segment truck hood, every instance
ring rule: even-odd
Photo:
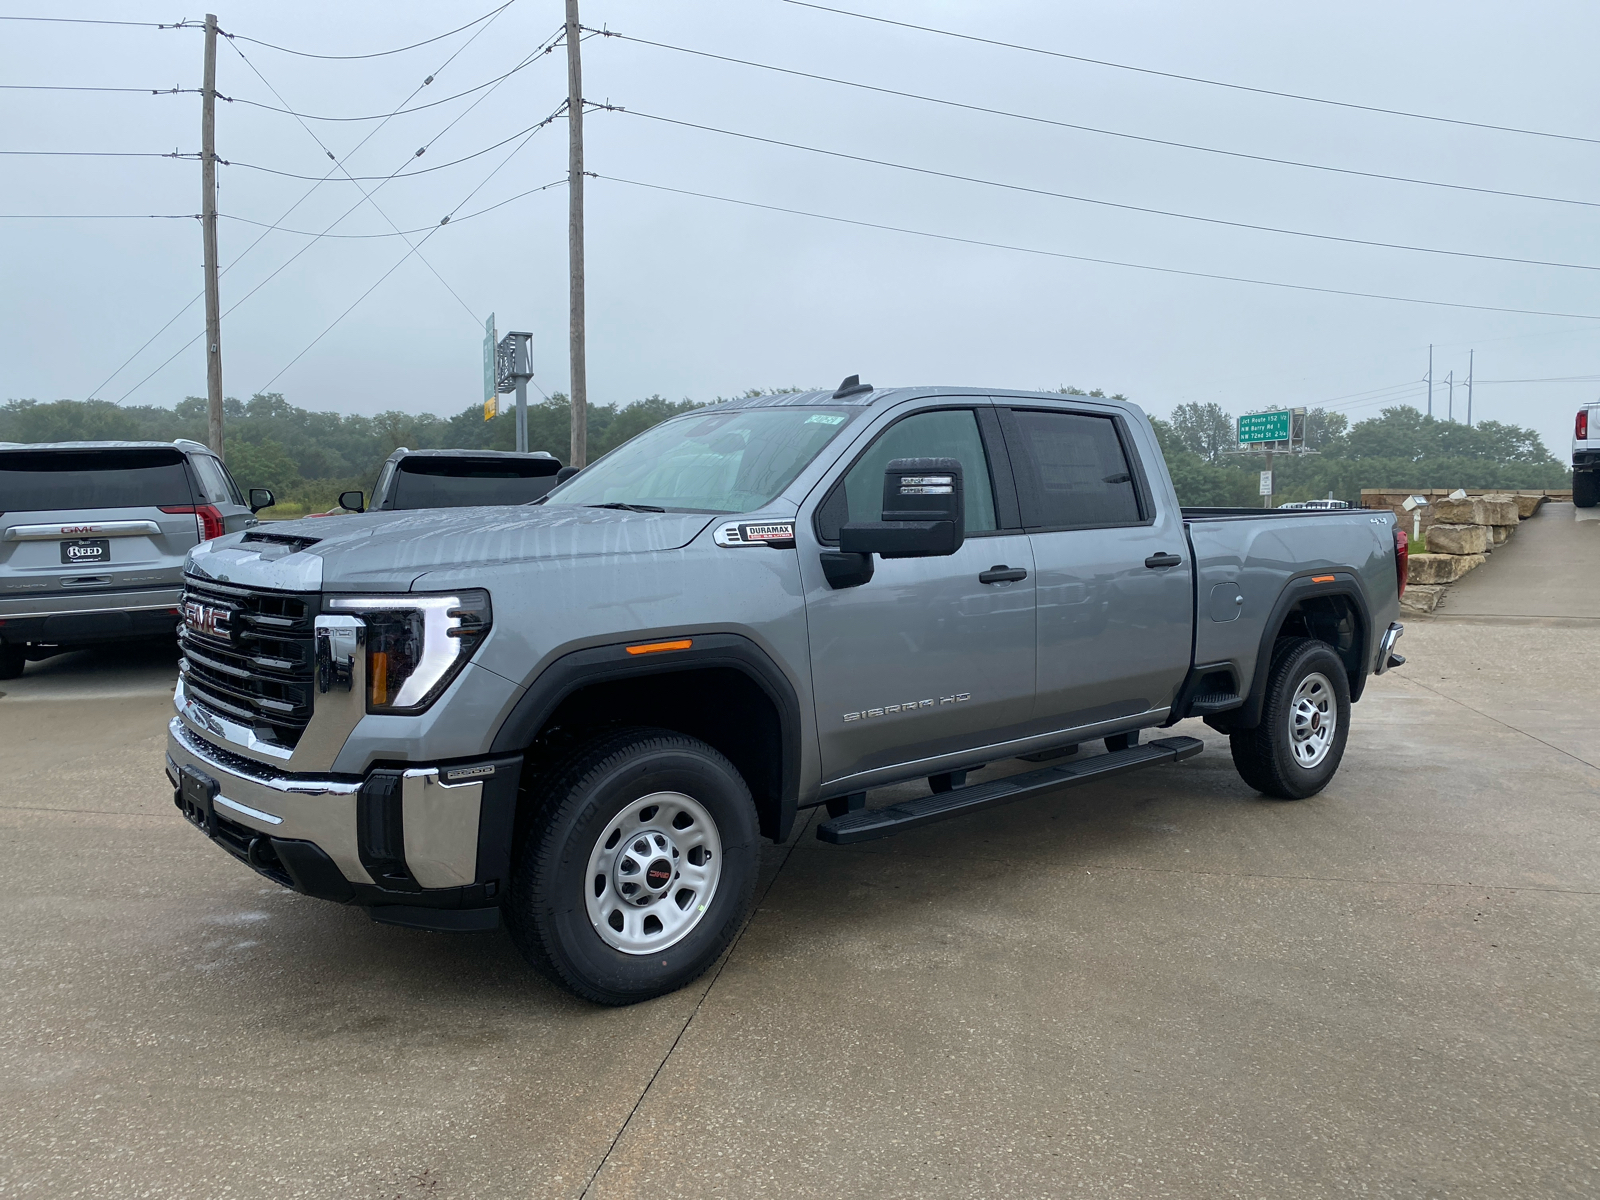
[[[541,506],[495,506],[357,514],[266,523],[245,532],[215,539],[192,550],[187,567],[190,574],[223,582],[293,590],[363,588],[402,591],[428,571],[507,562],[602,555],[636,555],[683,548],[716,518],[713,514],[647,513],[568,506]]]

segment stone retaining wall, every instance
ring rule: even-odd
[[[1521,521],[1533,517],[1548,499],[1570,499],[1571,491],[1471,492],[1457,499],[1442,489],[1403,492],[1365,488],[1361,494],[1364,508],[1391,508],[1396,514],[1399,527],[1412,536],[1417,515],[1421,515],[1421,536],[1410,547],[1407,591],[1402,600],[1403,607],[1416,612],[1431,612],[1437,606],[1447,585],[1484,563],[1493,550],[1509,541]],[[1407,513],[1403,502],[1414,494],[1428,498],[1429,504]]]

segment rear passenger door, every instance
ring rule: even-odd
[[[1017,406],[999,409],[1015,472],[1022,522],[1031,539],[1036,573],[1038,651],[1035,717],[1061,729],[1090,725],[1169,707],[1190,665],[1192,612],[1192,568],[1178,511],[1159,512],[1126,422],[1115,410]]]

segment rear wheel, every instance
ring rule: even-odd
[[[514,866],[506,920],[521,952],[542,973],[581,996],[602,1004],[630,1004],[678,989],[701,975],[721,955],[749,913],[758,866],[758,835],[755,808],[742,777],[720,753],[699,740],[665,730],[631,729],[604,736],[581,748],[552,774]]]
[[[0,644],[0,680],[7,680],[20,677],[24,671],[27,659],[24,646],[13,644]]]
[[[1343,662],[1327,643],[1298,637],[1278,642],[1274,650],[1260,724],[1254,729],[1232,732],[1229,740],[1236,769],[1249,787],[1278,799],[1301,799],[1321,792],[1339,768],[1348,735],[1350,707],[1348,680]]]
[[[1574,504],[1580,508],[1592,508],[1600,501],[1600,473],[1589,471],[1574,471],[1572,477]]]

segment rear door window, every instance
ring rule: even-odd
[[[173,506],[194,504],[181,451],[157,447],[71,450],[0,450],[0,512]]]
[[[396,474],[391,507],[396,509],[525,504],[544,495],[552,489],[561,464],[556,459],[480,459],[445,456],[418,456],[400,460]]]
[[[1091,528],[1140,524],[1144,521],[1137,478],[1113,417],[1061,411],[1012,410],[1005,414],[1004,425],[1016,475],[1024,527],[1031,529]]]

